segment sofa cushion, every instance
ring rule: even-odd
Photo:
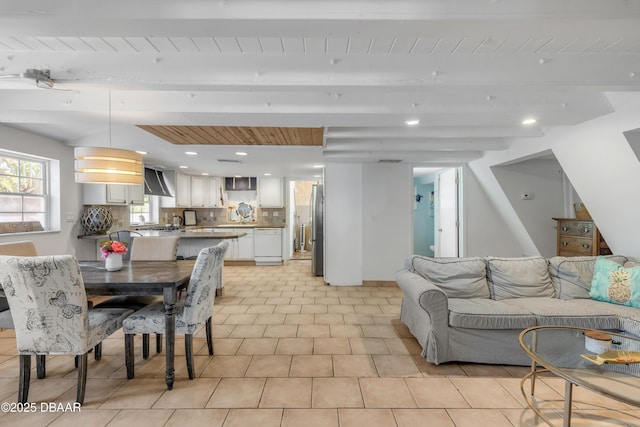
[[[487,257],[487,269],[489,281],[489,287],[492,299],[499,300],[524,297],[554,297],[555,293],[548,270],[548,264],[546,259],[542,257],[527,257],[509,258]]]
[[[626,268],[619,264],[603,257],[599,257],[595,262],[594,273],[591,288],[589,294],[591,298],[596,300],[634,307],[640,308],[640,267],[632,267]]]
[[[502,302],[515,308],[528,309],[535,315],[536,319],[537,325],[542,326],[552,325],[559,326],[572,326],[593,329],[608,330],[619,329],[620,325],[617,306],[611,304],[590,300],[579,299],[569,300],[563,300],[555,298],[516,298],[509,300],[503,300]]]
[[[449,298],[449,323],[451,327],[473,329],[522,329],[535,326],[536,322],[535,316],[526,308],[511,306],[500,301],[496,301],[489,299],[467,299]]]
[[[573,299],[577,298],[588,299],[596,260],[599,257],[593,256],[563,257],[557,256],[549,259],[549,269],[550,273],[557,297],[561,299]],[[624,264],[628,263],[628,258],[623,256],[613,255],[604,257],[619,264]]]
[[[416,273],[425,278],[442,289],[449,298],[489,298],[489,290],[486,278],[486,265],[484,259],[480,257],[460,258],[434,258],[418,256],[413,256],[408,261],[407,266]]]

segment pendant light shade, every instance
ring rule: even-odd
[[[143,166],[142,155],[134,151],[119,149],[99,147],[76,147],[74,151],[75,157],[75,181],[79,183],[92,184],[115,184],[138,185],[143,184]]]

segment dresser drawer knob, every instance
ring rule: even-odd
[[[590,229],[588,227],[584,227],[583,230],[584,233],[586,233],[590,232]]]
[[[590,247],[590,245],[588,244],[582,244],[581,246],[585,249],[591,248]]]
[[[561,227],[562,231],[568,231],[569,229],[569,227],[565,226],[563,226]]]
[[[568,242],[562,241],[561,240],[561,245],[564,246],[568,246],[569,244]]]

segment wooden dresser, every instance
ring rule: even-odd
[[[611,251],[592,220],[585,219],[565,218],[553,218],[557,223],[557,256],[581,256],[610,255]]]

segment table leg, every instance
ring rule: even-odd
[[[573,384],[566,380],[565,389],[564,412],[563,427],[570,427],[571,423],[571,416],[572,394],[572,388]]]
[[[166,359],[166,379],[167,389],[172,390],[175,378],[174,364],[175,342],[175,305],[177,298],[177,294],[176,289],[173,288],[164,290],[163,298],[165,307],[165,337]]]

